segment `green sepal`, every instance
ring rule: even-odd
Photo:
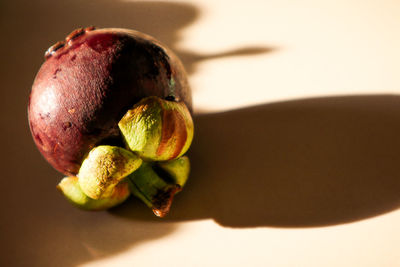
[[[77,177],[66,177],[61,180],[57,187],[67,199],[70,203],[77,207],[85,210],[89,210],[93,211],[98,210],[105,210],[120,204],[126,200],[130,196],[129,185],[127,181],[123,181],[118,184],[113,190],[112,194],[108,197],[103,199],[93,199],[87,196],[81,189]]]
[[[94,199],[108,198],[112,192],[114,187],[125,177],[137,169],[141,165],[142,161],[137,155],[123,148],[115,146],[102,145],[93,148],[83,162],[78,174],[80,187],[85,194]]]
[[[183,102],[168,101],[155,96],[151,96],[143,99],[128,110],[119,122],[118,125],[127,148],[137,154],[146,161],[162,161],[175,159],[183,155],[189,148],[193,139],[194,129],[193,122],[190,112]]]
[[[179,186],[183,187],[188,179],[190,171],[190,162],[188,157],[187,156],[183,156],[183,157],[173,160],[169,161],[159,162],[156,164],[160,167],[166,172],[168,173],[170,177],[174,182],[174,183],[179,185]]]

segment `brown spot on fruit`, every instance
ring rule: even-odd
[[[64,122],[62,128],[63,126],[63,129],[64,131],[71,127],[72,125],[72,123],[70,122]]]
[[[34,137],[40,145],[43,145],[43,142],[40,136],[41,135],[36,134]]]
[[[59,145],[60,144],[56,143],[53,148],[53,152],[56,153],[57,149],[58,149]]]

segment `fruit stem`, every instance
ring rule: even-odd
[[[159,217],[163,217],[167,215],[169,211],[175,194],[181,190],[181,186],[177,184],[165,173],[156,172],[157,167],[155,163],[143,162],[142,166],[127,177],[132,194],[140,199],[148,206],[152,209],[154,214]]]

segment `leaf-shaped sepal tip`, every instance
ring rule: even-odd
[[[129,186],[126,181],[120,182],[114,189],[112,194],[106,198],[96,200],[89,197],[81,190],[78,180],[78,177],[73,176],[63,178],[59,184],[57,185],[57,189],[59,189],[67,199],[69,202],[78,207],[85,210],[105,210],[118,205],[125,201],[129,197],[130,193]]]

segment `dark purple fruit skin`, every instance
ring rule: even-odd
[[[28,115],[31,132],[34,140],[41,153],[54,168],[66,175],[76,175],[85,156],[95,145],[119,142],[121,139],[117,124],[122,117],[132,106],[143,98],[149,96],[155,96],[184,102],[191,111],[191,93],[182,64],[170,50],[151,37],[135,31],[120,29],[98,29],[88,28],[76,30],[67,37],[65,41],[57,43],[46,52],[46,59],[38,72],[32,87],[28,108]]]

